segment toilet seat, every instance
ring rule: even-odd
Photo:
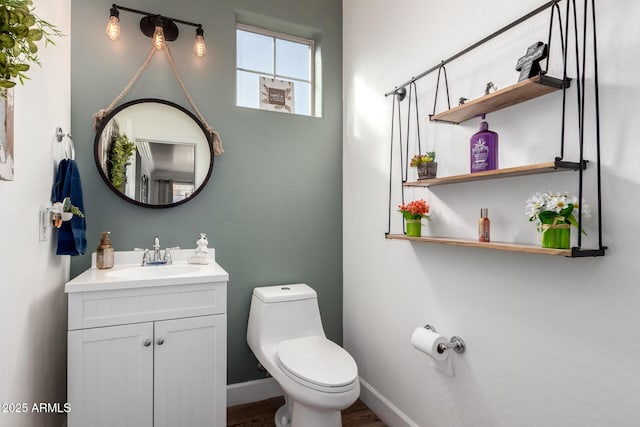
[[[349,353],[341,347],[322,336],[310,336],[283,341],[278,344],[277,353],[278,362],[284,373],[295,381],[313,389],[330,393],[339,393],[353,389],[357,383],[357,365]]]

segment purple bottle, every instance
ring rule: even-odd
[[[470,143],[470,172],[472,173],[498,169],[498,134],[492,131],[488,130],[488,124],[485,120],[485,116],[483,113],[479,128],[479,131],[471,136]]]

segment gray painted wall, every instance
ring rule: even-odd
[[[72,3],[72,131],[82,175],[87,221],[88,247],[92,250],[99,244],[99,231],[110,230],[115,250],[129,250],[135,247],[149,247],[155,234],[159,235],[163,246],[194,247],[199,232],[206,232],[219,262],[230,274],[228,294],[228,383],[243,382],[260,376],[246,342],[246,325],[252,289],[256,286],[285,283],[307,282],[318,291],[325,330],[330,339],[342,342],[342,41],[342,1],[236,0],[174,2],[165,0],[136,0],[126,6],[203,24],[208,53],[203,61],[194,57],[192,48],[195,32],[191,27],[179,26],[182,35],[170,47],[185,82],[202,113],[222,137],[226,153],[216,158],[212,178],[207,187],[192,201],[172,209],[148,209],[126,203],[107,188],[98,173],[93,157],[92,114],[109,105],[127,84],[148,53],[151,43],[138,29],[139,16],[128,12],[120,13],[122,34],[118,42],[109,41],[104,34],[111,2],[77,1]],[[323,89],[323,118],[290,115],[235,107],[235,17],[238,9],[306,26],[321,32]],[[149,97],[167,99],[189,108],[164,55],[160,54],[153,59],[147,71],[123,101]],[[71,272],[72,278],[90,266],[90,257],[86,255],[72,259]]]

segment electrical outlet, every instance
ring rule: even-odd
[[[47,241],[49,238],[50,229],[51,229],[49,222],[49,213],[46,208],[39,211],[39,242]]]

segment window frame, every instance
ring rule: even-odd
[[[269,76],[270,78],[297,82],[309,83],[310,87],[310,94],[309,117],[316,117],[316,77],[315,73],[316,61],[316,44],[315,40],[291,35],[246,24],[236,23],[236,41],[238,30],[249,32],[264,36],[274,38],[272,56],[273,54],[273,73],[260,72],[255,70],[243,68],[238,66],[238,61],[236,55],[236,83],[237,79],[238,71],[255,74],[259,76]],[[276,39],[302,44],[309,46],[310,51],[309,55],[310,65],[310,80],[301,79],[279,74],[276,73],[277,66],[276,53],[277,47]],[[297,115],[306,116],[306,114],[296,113],[292,113]],[[236,91],[236,107],[238,101]],[[257,109],[262,110],[259,106]]]

